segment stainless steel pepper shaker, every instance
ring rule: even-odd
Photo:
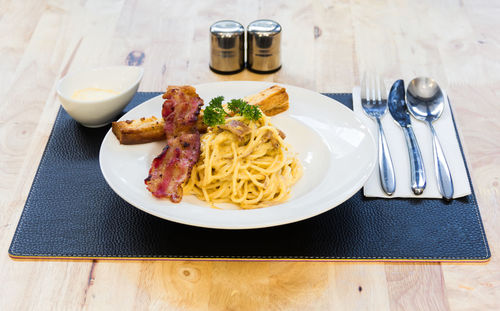
[[[268,73],[276,71],[281,68],[281,25],[274,21],[265,19],[261,19],[250,23],[247,28],[247,66],[249,70],[259,73]]]
[[[228,74],[236,73],[244,69],[245,65],[244,56],[244,37],[245,31],[243,26],[238,22],[230,20],[221,20],[210,26],[210,67],[215,73]]]

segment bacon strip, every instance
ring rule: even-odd
[[[162,116],[165,121],[165,131],[167,139],[167,145],[160,154],[153,160],[148,177],[144,180],[148,190],[156,197],[161,198],[169,198],[172,202],[177,203],[181,201],[182,197],[182,184],[189,178],[192,168],[198,160],[200,153],[200,135],[196,126],[200,109],[203,104],[203,100],[199,97],[194,88],[190,86],[183,86],[179,87],[168,87],[167,91],[163,96],[165,100],[162,109]]]
[[[182,133],[194,132],[197,131],[196,126],[200,109],[203,104],[203,100],[198,95],[193,87],[189,86],[183,86],[181,87],[169,87],[163,97],[166,100],[163,105],[162,110],[162,116],[165,121],[165,129],[167,138],[178,135]]]

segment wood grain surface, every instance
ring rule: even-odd
[[[500,134],[500,3],[496,1],[443,0],[317,1],[196,1],[82,0],[78,1],[0,0],[0,283],[0,310],[143,310],[500,310],[500,261],[497,256],[500,244],[499,210]],[[55,83],[67,73],[90,67],[125,64],[141,66],[146,70],[139,91],[161,91],[169,84],[192,84],[229,80],[254,80],[275,81],[325,92],[350,92],[365,70],[376,70],[389,80],[400,78],[409,79],[418,75],[432,76],[447,90],[455,111],[492,254],[490,263],[476,264],[218,262],[176,261],[172,262],[70,261],[14,261],[8,257],[7,251],[60,104],[55,95]],[[245,25],[258,18],[272,18],[283,26],[282,47],[282,69],[274,74],[260,75],[244,71],[236,75],[222,76],[209,71],[208,30],[211,23],[221,19],[234,19]]]

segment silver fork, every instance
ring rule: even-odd
[[[391,196],[394,192],[396,187],[394,170],[392,160],[385,136],[382,125],[381,120],[387,110],[387,94],[384,88],[381,87],[381,82],[378,76],[375,78],[364,75],[361,85],[361,102],[363,109],[368,116],[375,119],[377,122],[379,131],[378,140],[379,147],[378,148],[379,175],[384,192]]]

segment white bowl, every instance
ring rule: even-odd
[[[57,89],[57,93],[62,104],[67,113],[78,122],[85,126],[94,128],[103,126],[111,122],[123,109],[130,101],[136,92],[143,76],[143,69],[139,67],[127,66],[115,66],[111,67],[98,68],[67,75],[58,82]]]

